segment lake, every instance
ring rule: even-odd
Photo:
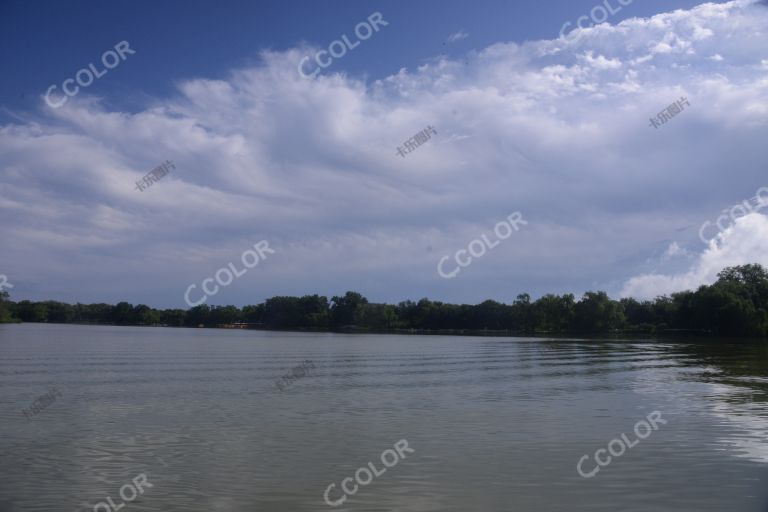
[[[0,512],[113,510],[107,498],[122,512],[331,511],[695,511],[768,511],[768,345],[764,343],[715,343],[476,337],[363,335],[226,330],[25,324],[0,327]],[[54,388],[60,393],[31,410],[33,402]],[[408,450],[392,449],[404,439]]]

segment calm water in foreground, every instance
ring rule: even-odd
[[[0,512],[90,510],[109,496],[120,507],[120,488],[142,472],[153,485],[120,512],[331,511],[701,511],[768,512],[768,350],[765,344],[723,345],[685,343],[285,333],[215,330],[30,324],[0,326]],[[381,469],[381,453],[403,438],[415,450],[336,509],[324,504],[323,494],[330,483],[337,483],[330,499],[341,498],[340,482],[371,461]],[[668,422],[587,480],[577,474],[577,463],[586,454],[585,472],[594,469],[593,453],[624,433],[634,442],[634,425],[655,410]],[[274,381],[306,359],[317,368],[280,392]],[[62,396],[29,420],[21,411],[55,385]]]

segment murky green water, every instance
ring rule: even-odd
[[[313,334],[58,325],[0,325],[0,512],[90,510],[109,496],[121,512],[160,511],[519,511],[768,511],[768,350],[764,344],[720,345],[526,339]],[[334,509],[322,497],[332,482],[331,501],[342,498],[341,482],[369,462],[381,468],[381,454],[403,438],[414,451]],[[667,422],[588,479],[580,476],[576,465],[585,454],[584,471],[595,468],[594,453],[625,432],[633,442],[635,424],[656,410]],[[151,485],[131,501],[121,499],[120,489],[143,473]],[[55,386],[62,394],[29,419],[22,411]],[[279,389],[274,382],[305,360],[314,365]]]

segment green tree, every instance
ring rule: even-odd
[[[534,302],[533,307],[534,327],[536,331],[559,333],[566,332],[571,329],[571,325],[573,321],[575,306],[575,297],[571,294],[560,296],[548,294]]]
[[[129,325],[134,323],[133,306],[126,302],[120,302],[112,308],[111,319],[113,324],[120,325]]]
[[[330,312],[330,307],[327,297],[318,295],[308,295],[301,297],[298,304],[302,320],[301,322],[302,326],[313,329],[327,329],[329,324]]]
[[[362,317],[365,305],[368,303],[367,299],[357,292],[348,291],[343,297],[336,296],[332,297],[330,314],[331,318],[331,326],[338,329],[347,326],[358,325]]]
[[[531,303],[531,298],[528,293],[518,294],[516,300],[512,303],[514,324],[515,328],[524,332],[532,332],[534,325],[533,309]]]
[[[13,321],[13,315],[12,313],[14,304],[10,302],[9,297],[9,292],[0,289],[0,323],[8,323]]]
[[[160,323],[160,316],[159,312],[145,305],[141,304],[134,307],[132,313],[131,324],[146,325],[155,325]]]
[[[575,307],[576,319],[576,326],[579,331],[593,333],[608,333],[623,327],[625,323],[625,319],[621,304],[610,299],[605,291],[592,292],[590,291],[585,293],[581,301],[578,302]]]
[[[233,305],[228,305],[226,306],[213,306],[210,311],[209,322],[216,325],[227,324],[232,324],[240,321],[241,313],[239,309]]]
[[[297,328],[303,327],[301,310],[298,297],[282,296],[278,296],[266,300],[265,305],[265,322],[268,327],[280,329]]]
[[[379,330],[392,329],[397,326],[397,315],[395,307],[390,305],[384,304],[368,303],[364,305],[360,321],[361,326],[370,329]]]
[[[754,306],[752,302],[739,293],[738,287],[734,287],[732,283],[722,283],[711,286],[701,286],[693,298],[694,320],[696,326],[712,333],[724,336],[742,336],[757,335],[765,332],[764,317]]]
[[[159,323],[166,326],[179,327],[183,326],[185,318],[186,312],[181,309],[167,309],[159,312]]]
[[[20,320],[24,322],[47,322],[47,317],[48,313],[47,308],[44,303],[33,302],[26,300],[17,303],[17,314]]]
[[[482,329],[501,330],[505,328],[505,311],[506,307],[504,304],[491,300],[486,300],[475,307],[477,325]]]
[[[259,324],[264,322],[264,317],[265,307],[263,303],[256,305],[247,305],[242,308],[242,317],[244,322],[254,324]]]
[[[206,304],[201,304],[190,309],[187,312],[185,323],[188,326],[196,327],[200,325],[205,325],[210,324],[210,306]]]

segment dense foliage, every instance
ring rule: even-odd
[[[271,329],[352,330],[375,331],[399,330],[438,331],[502,331],[510,333],[614,333],[618,331],[645,333],[691,333],[733,336],[768,337],[768,273],[762,266],[754,264],[724,269],[714,284],[690,291],[659,297],[652,301],[639,301],[629,298],[614,301],[604,292],[588,292],[577,302],[572,294],[560,296],[548,294],[533,302],[528,294],[520,294],[511,305],[488,300],[477,305],[456,305],[422,299],[418,302],[406,301],[395,305],[371,303],[359,293],[351,292],[330,299],[316,295],[300,297],[272,297],[261,304],[242,307],[201,305],[188,310],[176,309],[157,310],[144,305],[134,306],[125,302],[117,304],[67,304],[54,301],[32,302],[26,300],[15,303],[9,300],[7,292],[0,293],[0,321],[71,323],[100,323],[120,325],[212,326],[240,323]]]

